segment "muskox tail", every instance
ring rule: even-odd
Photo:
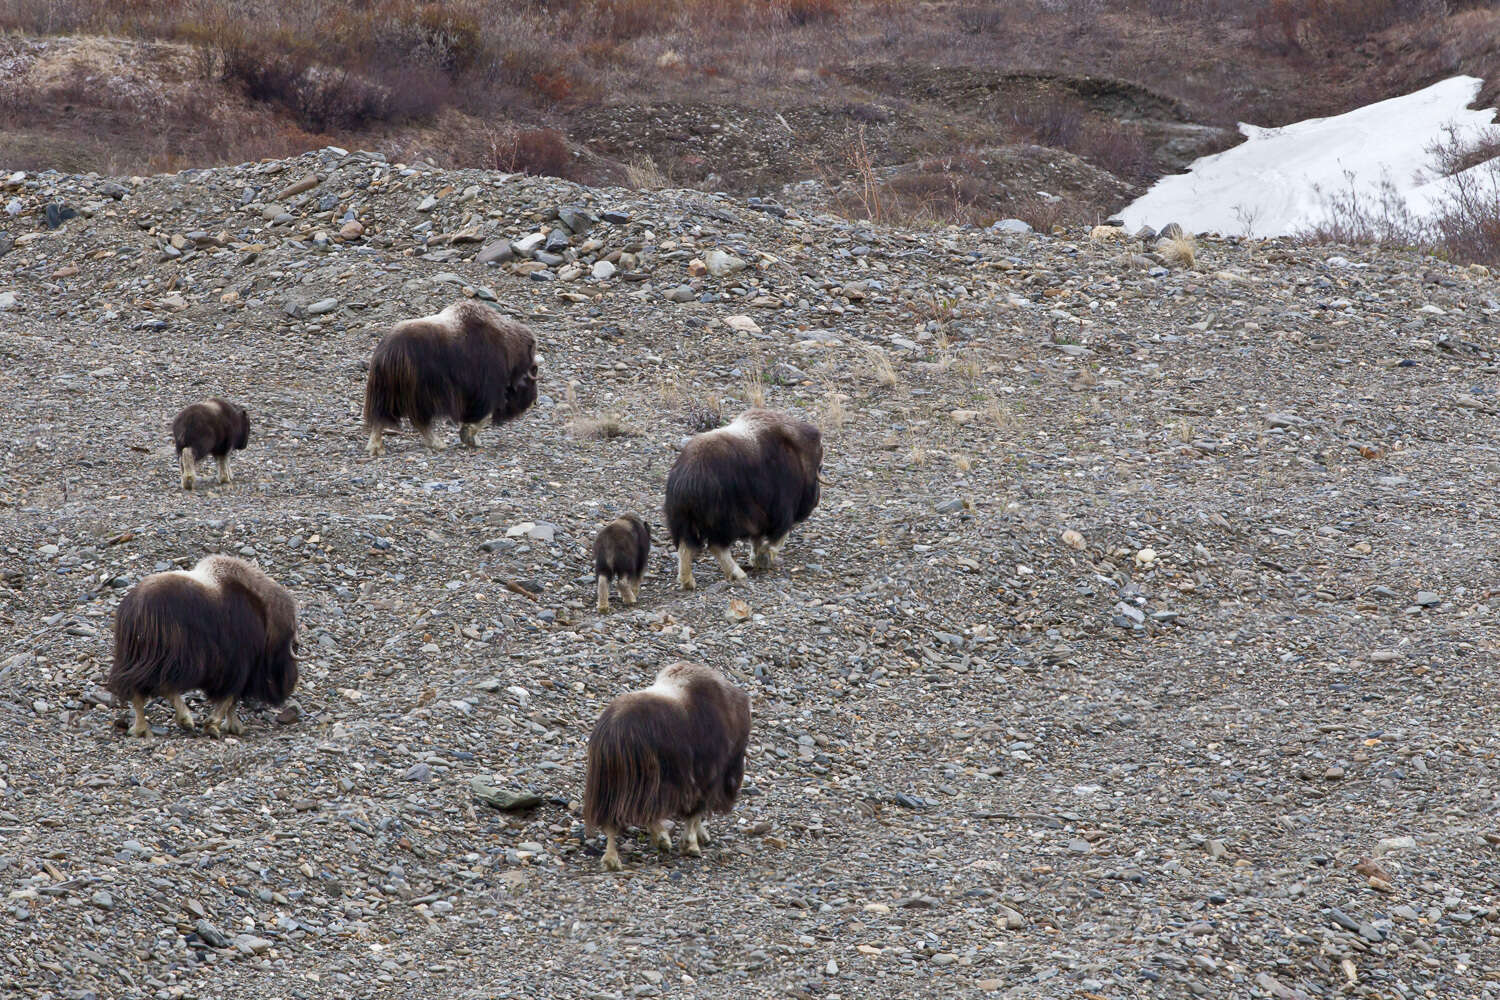
[[[589,830],[646,827],[660,820],[682,814],[688,798],[693,797],[692,778],[689,767],[673,743],[651,738],[662,729],[662,721],[649,711],[624,714],[610,708],[597,726],[588,745],[586,783],[583,807],[585,824]]]

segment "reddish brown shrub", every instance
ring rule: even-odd
[[[491,145],[492,169],[548,176],[567,177],[571,172],[572,160],[564,137],[555,130],[543,128],[512,131],[495,136]]]
[[[799,26],[838,18],[844,14],[844,0],[777,0],[775,5],[784,19],[791,24]]]

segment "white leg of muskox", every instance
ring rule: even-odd
[[[464,423],[460,424],[460,443],[465,446],[471,448],[478,448],[477,436],[478,432],[485,426],[485,421],[473,423]]]
[[[596,579],[597,589],[597,610],[601,613],[607,612],[610,606],[609,599],[609,581],[607,575],[599,574]],[[621,587],[622,597],[625,592],[623,582]]]
[[[218,466],[219,483],[231,483],[233,479],[230,469],[229,456],[227,455],[217,458]]]
[[[378,457],[384,454],[383,435],[384,429],[378,426],[370,428],[366,448],[367,454],[373,457]]]
[[[689,856],[700,857],[702,853],[699,839],[700,817],[695,815],[687,818],[684,827],[682,851]]]
[[[181,694],[172,694],[169,699],[174,712],[175,721],[181,728],[191,731],[196,730],[196,723]]]
[[[215,705],[209,718],[204,727],[206,733],[213,736],[219,736],[225,733],[239,736],[243,731],[243,725],[237,717],[235,696],[228,696]]]
[[[688,590],[695,590],[695,582],[693,574],[692,563],[697,551],[690,546],[683,544],[678,547],[678,582],[681,589]]]
[[[771,565],[771,558],[769,545],[767,539],[754,539],[752,545],[752,566],[759,570],[769,569]]]
[[[631,578],[622,578],[622,583],[621,587],[623,600],[628,605],[634,606],[637,602],[642,578],[638,576]]]
[[[434,451],[441,451],[445,450],[446,446],[438,437],[433,427],[429,425],[430,426],[418,428],[419,433],[425,445],[430,449]]]
[[[622,871],[622,865],[618,850],[616,830],[606,830],[606,845],[601,864],[604,869],[610,871]]]
[[[707,845],[711,843],[712,839],[701,814],[695,818],[697,838],[700,844]]]
[[[767,562],[765,567],[768,569],[774,565],[779,556],[779,552],[786,542],[787,536],[784,535],[780,538],[769,542],[765,549]]]
[[[134,712],[134,720],[128,732],[131,737],[150,738],[151,733],[145,710],[146,702],[145,696],[137,694],[132,696],[131,701]]]
[[[729,549],[710,546],[710,552],[716,560],[727,578],[732,583],[746,579],[747,575],[735,561]]]
[[[195,462],[190,449],[186,449],[180,453],[181,485],[183,489],[190,490],[194,489],[195,475]]]
[[[670,853],[672,844],[670,836],[666,829],[664,820],[652,823],[649,829],[652,842],[658,851],[663,854]]]

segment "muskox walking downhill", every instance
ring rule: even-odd
[[[735,541],[751,540],[755,567],[769,570],[791,527],[807,518],[820,501],[821,432],[813,425],[782,413],[761,409],[748,409],[727,426],[693,436],[684,447],[668,475],[664,512],[671,541],[678,551],[680,587],[694,589],[692,562],[698,552],[707,547],[731,583],[746,577],[729,552]]]
[[[382,434],[396,430],[403,419],[409,419],[428,447],[440,451],[444,446],[433,432],[434,421],[445,417],[459,424],[461,444],[477,448],[476,434],[486,422],[505,423],[525,412],[536,401],[538,378],[534,336],[527,327],[476,301],[464,300],[450,305],[436,315],[399,322],[377,344],[370,363],[363,412],[368,454],[376,457],[384,453]]]
[[[650,549],[650,529],[640,517],[634,514],[626,514],[607,524],[596,536],[593,549],[597,588],[597,610],[602,613],[609,611],[609,589],[611,581],[615,581],[625,605],[634,605],[638,598],[640,584],[647,568]]]
[[[583,811],[587,830],[604,830],[607,842],[601,865],[607,870],[621,870],[617,839],[629,826],[648,830],[658,851],[670,852],[671,840],[664,825],[668,819],[683,819],[682,851],[696,857],[709,839],[703,820],[708,813],[729,813],[740,792],[751,717],[749,697],[711,667],[679,661],[660,670],[651,687],[618,696],[606,708],[589,739]]]
[[[168,697],[180,727],[192,730],[196,724],[181,695],[197,688],[215,705],[204,729],[212,735],[243,732],[235,708],[241,699],[277,705],[287,700],[299,680],[295,654],[297,621],[295,604],[290,594],[253,565],[225,555],[210,555],[199,561],[191,571],[170,571],[147,576],[128,592],[116,611],[114,661],[106,685],[119,701],[130,701],[135,713],[130,736],[150,737],[145,707],[147,697]]]
[[[173,439],[180,466],[182,489],[194,489],[197,462],[210,455],[217,459],[219,483],[232,483],[228,454],[233,450],[243,450],[248,444],[250,427],[248,415],[243,407],[224,399],[216,397],[208,400],[191,404],[177,413],[172,425]]]

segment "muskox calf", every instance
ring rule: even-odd
[[[589,739],[583,811],[587,830],[603,829],[607,836],[603,867],[617,872],[621,867],[617,839],[628,826],[647,829],[660,852],[671,850],[665,820],[684,818],[682,851],[697,857],[709,839],[703,820],[705,814],[731,811],[742,784],[745,752],[750,730],[750,699],[712,668],[680,661],[662,669],[651,687],[621,695],[608,705]]]
[[[191,731],[195,723],[181,695],[198,688],[215,704],[205,729],[211,734],[243,732],[235,704],[242,699],[277,705],[289,698],[299,678],[295,655],[296,605],[288,592],[251,564],[228,556],[211,555],[199,561],[191,571],[170,571],[147,576],[126,594],[116,613],[114,659],[107,686],[119,701],[130,700],[135,712],[129,735],[140,737],[151,735],[144,709],[147,697],[164,696],[171,701],[178,724]]]
[[[463,299],[435,315],[397,323],[376,346],[369,368],[363,412],[369,455],[383,455],[382,433],[397,430],[402,419],[409,419],[428,447],[440,451],[444,446],[433,433],[433,423],[441,417],[459,423],[461,444],[477,448],[476,435],[485,422],[506,423],[527,410],[537,399],[538,370],[535,359],[535,339],[530,329],[477,302]]]
[[[640,517],[634,514],[626,514],[603,527],[596,537],[593,550],[596,575],[599,613],[609,611],[610,581],[616,581],[623,601],[628,605],[634,605],[638,598],[640,584],[647,567],[650,548],[650,529]]]
[[[217,459],[219,483],[232,483],[229,461],[230,451],[243,449],[248,445],[250,426],[245,408],[227,400],[215,397],[186,407],[177,414],[172,425],[173,438],[180,465],[182,489],[192,490],[195,483],[197,462],[210,455]]]
[[[684,589],[695,588],[691,562],[702,548],[707,547],[731,583],[746,577],[729,552],[735,541],[751,540],[756,568],[769,569],[792,526],[808,518],[820,498],[820,471],[823,455],[820,432],[815,426],[782,413],[750,408],[727,426],[694,436],[687,442],[668,475],[664,517],[679,560],[678,584]]]

